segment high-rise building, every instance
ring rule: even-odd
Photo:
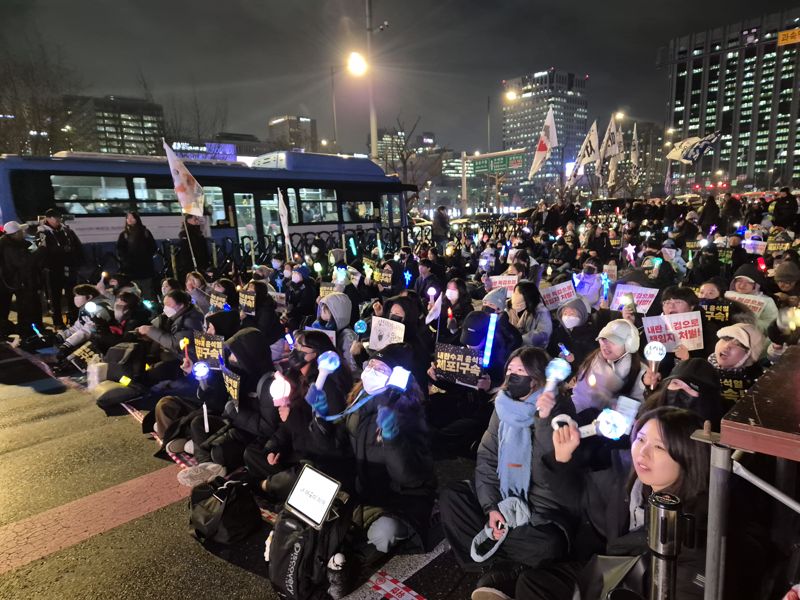
[[[310,152],[316,152],[318,148],[317,128],[316,120],[309,117],[284,115],[270,118],[268,122],[268,139],[273,142],[282,150],[301,149]]]
[[[679,167],[673,162],[673,173],[682,173],[685,181],[695,186],[708,186],[722,178],[729,178],[732,189],[784,184],[800,179],[800,140],[797,135],[800,122],[800,59],[800,7],[673,39],[670,43],[665,56],[669,85],[668,113],[666,119],[667,143],[693,136],[703,136],[719,130],[723,134],[718,147],[691,167]]]
[[[551,69],[517,77],[503,82],[504,94],[502,135],[504,149],[527,148],[523,168],[509,171],[502,190],[509,195],[510,200],[520,199],[529,201],[543,197],[548,194],[548,187],[563,178],[566,164],[574,161],[587,130],[588,106],[586,91],[588,76],[581,76],[552,68]],[[527,180],[534,152],[549,107],[553,108],[559,146],[553,150],[550,158],[531,181]]]
[[[615,197],[640,197],[645,194],[663,195],[663,186],[665,174],[664,141],[663,127],[657,123],[649,122],[636,122],[639,151],[639,157],[638,168],[634,168],[630,155],[632,147],[633,131],[633,124],[625,119],[623,126],[624,158],[618,163],[617,170],[619,185]]]
[[[110,95],[105,97],[65,96],[64,101],[67,116],[65,128],[68,132],[70,148],[75,151],[145,155],[163,155],[162,140],[164,133],[164,118],[162,105],[143,99],[129,98]]]
[[[394,129],[387,129],[379,128],[377,134],[377,151],[376,156],[385,169],[392,170],[401,159],[403,152],[407,150],[405,132]],[[369,137],[367,145],[369,148]]]

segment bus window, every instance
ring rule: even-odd
[[[401,194],[383,194],[381,200],[382,209],[381,213],[382,223],[383,226],[399,226],[401,223],[401,217],[403,206]]]
[[[149,182],[143,177],[133,177],[134,196],[137,201],[137,209],[142,214],[179,214],[181,211],[179,202],[173,188],[165,182],[157,183],[153,181]]]
[[[350,189],[341,191],[336,195],[342,207],[342,221],[346,223],[358,223],[367,222],[372,223],[378,221],[380,217],[379,199],[376,192],[368,190],[354,190]]]
[[[336,196],[335,190],[330,189],[312,188],[298,188],[298,193],[300,201],[300,207],[302,222],[306,224],[313,223],[338,223],[339,219],[338,214]]]
[[[247,193],[233,193],[234,201],[237,232],[239,238],[246,236],[253,237],[256,233],[254,198],[253,194]]]
[[[130,201],[125,178],[95,175],[51,175],[50,178],[53,189],[55,205],[68,213],[76,215],[85,214],[116,214],[121,215],[132,208]]]
[[[277,193],[271,194],[268,193],[261,196],[259,203],[261,213],[261,217],[263,229],[263,235],[276,235],[281,233],[281,229],[278,202],[278,197]]]

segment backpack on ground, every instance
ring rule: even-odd
[[[202,543],[209,541],[225,544],[230,544],[243,540],[261,524],[260,512],[248,484],[242,481],[226,480],[222,477],[217,477],[211,482],[193,487],[190,498],[190,526],[192,534]]]

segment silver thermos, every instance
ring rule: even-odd
[[[681,546],[694,547],[694,520],[692,515],[683,515],[681,501],[677,496],[667,493],[657,492],[650,495],[648,503],[649,511],[648,544],[651,551],[651,573],[650,600],[675,600],[676,596],[675,590],[677,577],[677,559]]]

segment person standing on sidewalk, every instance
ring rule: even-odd
[[[51,208],[46,211],[44,220],[40,224],[38,230],[38,245],[44,249],[44,261],[46,289],[55,328],[64,328],[62,309],[63,296],[67,295],[67,310],[70,324],[77,318],[77,310],[72,301],[72,290],[77,283],[77,270],[83,260],[83,254],[82,243],[76,234],[62,222],[62,215],[59,209]]]

